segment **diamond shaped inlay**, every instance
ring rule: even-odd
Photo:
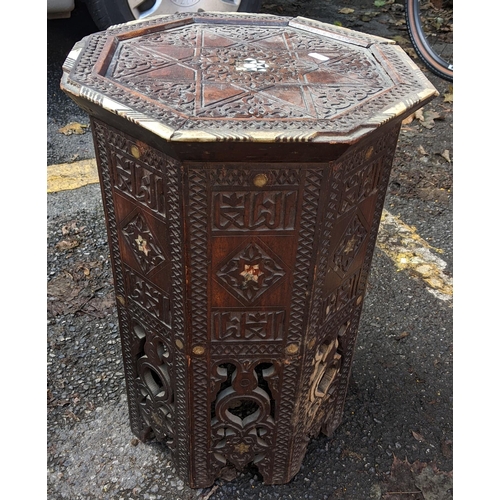
[[[248,304],[252,303],[271,288],[283,279],[285,271],[279,262],[279,258],[268,248],[264,249],[265,244],[260,245],[253,242],[240,248],[221,263],[216,273],[217,280],[232,295]]]
[[[149,273],[164,262],[165,258],[157,241],[150,229],[145,219],[139,212],[135,217],[130,220],[122,229],[123,234],[143,272]]]
[[[335,271],[345,274],[353,261],[368,233],[357,213],[352,219],[347,228],[333,256],[333,267]]]

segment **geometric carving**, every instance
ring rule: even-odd
[[[342,198],[339,210],[339,215],[344,213],[356,207],[362,201],[374,193],[378,186],[380,179],[382,168],[382,160],[372,162],[362,168],[358,169],[348,177],[344,178],[343,187]]]
[[[283,336],[285,314],[285,310],[275,311],[264,311],[233,310],[229,311],[218,311],[212,313],[212,336],[213,340],[230,341],[256,340],[260,341],[269,340],[280,340]]]
[[[435,89],[402,55],[398,47],[382,39],[365,34],[350,33],[341,28],[301,18],[204,13],[199,12],[149,19],[130,26],[120,25],[93,35],[71,53],[64,66],[64,85],[72,92],[130,120],[158,133],[168,140],[174,130],[176,139],[189,140],[193,130],[203,130],[209,140],[247,140],[250,136],[261,142],[265,130],[268,142],[314,139],[325,132],[333,140],[341,138],[344,144],[368,135],[376,128],[419,104],[424,104],[437,94]],[[154,123],[166,124],[166,130],[157,130]]]
[[[274,230],[294,230],[297,199],[298,195],[297,191],[261,191],[255,192],[249,191],[241,192],[232,190],[228,192],[218,192],[213,194],[214,230],[241,230],[245,229]]]
[[[267,452],[272,449],[275,424],[274,415],[274,403],[272,389],[276,383],[277,375],[274,365],[255,361],[241,361],[239,362],[221,364],[215,367],[217,375],[219,388],[212,407],[212,420],[211,425],[213,440],[214,457],[220,467],[225,466],[226,460],[241,470],[251,461],[258,466],[263,460]]]
[[[161,249],[141,213],[138,213],[135,217],[128,222],[122,229],[125,239],[128,243],[142,269],[146,274],[150,272],[165,261],[165,257],[162,254]]]
[[[164,189],[164,178],[154,169],[152,165],[147,165],[134,159],[129,158],[124,155],[122,151],[117,151],[115,159],[115,183],[114,187],[119,190],[123,194],[133,198],[137,202],[163,217],[166,215],[166,203]]]
[[[227,257],[220,265],[216,273],[219,283],[223,285],[225,289],[238,299],[242,299],[247,304],[251,304],[263,294],[282,280],[285,274],[283,267],[279,264],[280,260],[269,248],[261,242],[260,245],[254,243],[250,243],[243,247],[238,248],[237,251]],[[266,246],[266,251],[261,247]]]
[[[141,415],[147,427],[151,428],[158,440],[163,440],[172,447],[174,443],[175,429],[174,421],[175,415],[173,387],[167,364],[170,354],[164,342],[157,334],[148,332],[135,320],[133,331],[136,340],[142,347],[138,354],[138,360],[136,366],[137,374],[136,385],[138,392],[138,402]]]
[[[333,270],[343,276],[347,271],[355,257],[363,242],[368,233],[361,221],[357,213],[351,220],[343,235],[337,248],[332,256],[332,264]]]
[[[136,274],[129,268],[125,266],[125,288],[128,298],[135,302],[156,318],[170,326],[172,319],[171,299],[166,293]]]
[[[153,99],[167,104],[178,112],[199,118],[285,118],[330,119],[348,108],[352,108],[391,87],[392,81],[375,69],[375,62],[360,48],[350,47],[351,51],[347,56],[345,48],[336,41],[324,41],[322,50],[325,60],[319,60],[310,53],[297,52],[294,46],[317,37],[307,33],[294,33],[292,44],[288,29],[271,27],[267,30],[249,26],[239,28],[220,26],[209,27],[202,31],[188,26],[178,28],[173,36],[185,35],[184,46],[160,52],[161,44],[176,44],[170,33],[159,35],[155,33],[142,35],[140,39],[127,39],[119,42],[116,51],[116,60],[107,73],[109,78],[130,89],[143,92]],[[173,99],[169,96],[178,84],[191,85]]]

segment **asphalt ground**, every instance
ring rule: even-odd
[[[234,474],[231,470],[211,488],[193,491],[179,480],[166,449],[157,444],[136,442],[129,428],[122,363],[102,205],[92,163],[87,170],[89,177],[75,188],[47,186],[46,212],[47,242],[47,424],[47,499],[213,499],[352,499],[387,498],[452,499],[453,439],[453,190],[449,184],[454,167],[452,118],[438,122],[439,142],[431,158],[432,170],[446,169],[445,177],[434,177],[435,189],[447,191],[444,196],[409,196],[404,187],[412,182],[405,167],[409,156],[415,161],[414,148],[421,131],[431,143],[435,132],[414,128],[401,136],[395,160],[392,186],[387,195],[385,216],[374,258],[359,333],[351,380],[342,423],[330,440],[323,435],[311,441],[299,474],[288,485],[264,486],[254,471]],[[65,135],[59,130],[70,123],[88,124],[88,118],[58,91],[58,69],[72,44],[86,34],[80,24],[64,20],[55,27],[48,22],[47,141],[47,172],[60,172],[59,165],[94,159],[90,133]],[[412,255],[419,255],[432,268],[430,276],[442,279],[439,285],[416,266],[404,266],[404,249],[411,245]],[[443,144],[451,153],[451,162],[437,158]],[[447,84],[428,76],[442,94],[447,91]],[[316,10],[309,17],[323,20]],[[364,29],[378,35],[379,27]],[[469,377],[459,379],[470,387]],[[480,403],[471,392],[470,400]]]

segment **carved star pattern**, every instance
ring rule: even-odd
[[[259,264],[253,265],[248,265],[244,264],[245,269],[239,274],[244,277],[244,282],[250,281],[254,281],[258,283],[259,276],[263,274],[263,273],[259,268]]]
[[[147,257],[150,250],[150,248],[148,247],[148,243],[147,240],[143,239],[141,235],[139,235],[135,240],[138,246],[139,251],[143,252]]]

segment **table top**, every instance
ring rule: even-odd
[[[132,121],[168,141],[254,141],[258,142],[303,141],[338,143],[353,143],[384,124],[402,117],[419,108],[436,96],[438,92],[403,50],[390,40],[304,18],[294,18],[260,14],[191,13],[165,16],[118,25],[87,37],[75,45],[64,64],[61,88],[79,102],[86,102]]]

